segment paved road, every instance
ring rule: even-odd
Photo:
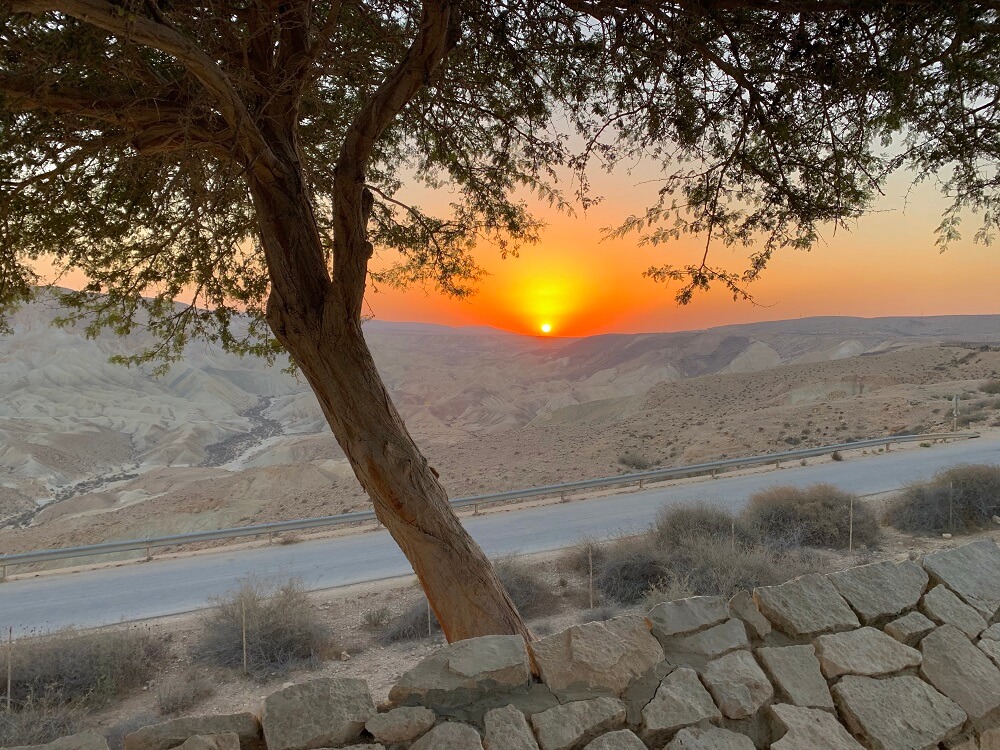
[[[220,552],[91,571],[11,581],[0,586],[0,631],[12,625],[16,634],[71,626],[86,627],[198,610],[248,575],[279,578],[298,577],[312,590],[406,574],[411,569],[386,532],[382,531],[288,545]],[[913,449],[805,467],[797,466],[759,474],[700,481],[693,484],[666,486],[623,495],[591,499],[463,519],[466,527],[491,556],[512,552],[527,553],[556,549],[570,545],[583,536],[604,536],[641,529],[651,523],[661,505],[703,499],[738,509],[754,491],[776,484],[833,483],[847,490],[863,494],[892,490],[955,463],[1000,463],[1000,440],[982,438],[921,449]]]

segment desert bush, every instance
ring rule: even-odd
[[[292,579],[282,585],[250,578],[242,582],[239,588],[215,600],[215,606],[202,617],[202,633],[191,653],[195,659],[208,665],[243,670],[243,626],[245,617],[246,635],[247,672],[253,676],[259,678],[297,668],[313,667],[332,650],[330,633],[320,620],[300,582]]]
[[[364,613],[362,617],[362,627],[367,630],[375,632],[379,631],[386,627],[392,619],[391,612],[387,607],[378,607]]]
[[[984,383],[979,389],[982,392],[990,394],[996,394],[1000,395],[1000,379],[994,379]]]
[[[619,464],[638,471],[642,471],[651,468],[652,464],[647,458],[633,451],[627,451],[619,457]]]
[[[162,715],[172,715],[188,710],[212,695],[214,691],[214,684],[207,676],[199,672],[188,672],[158,687],[156,694],[158,710]]]
[[[682,581],[689,595],[717,595],[730,597],[741,591],[752,591],[755,587],[779,584],[804,574],[823,570],[825,566],[822,556],[808,550],[789,550],[779,551],[760,543],[734,542],[717,537],[692,537],[663,552],[661,563],[662,574],[669,580]]]
[[[521,615],[527,619],[550,615],[558,609],[558,599],[539,573],[527,564],[513,556],[506,556],[493,561],[496,573]],[[386,644],[428,638],[441,631],[434,613],[430,612],[430,626],[428,626],[428,604],[425,597],[421,597],[383,627],[379,640]]]
[[[508,556],[494,561],[495,569],[500,580],[521,615],[528,620],[553,614],[558,608],[558,599],[554,595],[552,589],[536,569],[516,557]]]
[[[803,488],[792,486],[775,486],[751,495],[743,515],[744,523],[758,529],[765,543],[777,547],[795,547],[803,545],[844,549],[848,547],[850,532],[850,506],[853,499],[853,540],[856,545],[871,545],[878,541],[878,522],[873,510],[854,496],[830,484],[816,484]]]
[[[843,461],[844,458],[840,451],[834,451],[831,455],[832,460],[838,462]]]
[[[18,640],[14,645],[11,660],[11,698],[15,706],[35,705],[40,711],[58,703],[84,702],[101,703],[147,681],[166,654],[165,643],[145,628],[130,627],[98,630],[86,633],[67,630],[36,638]],[[0,694],[6,699],[6,688]]]
[[[989,465],[962,465],[941,471],[930,480],[909,485],[889,507],[886,517],[892,526],[904,531],[933,533],[952,532],[965,532],[988,527],[994,515],[1000,514],[1000,467]]]
[[[668,547],[695,536],[717,537],[746,543],[756,541],[758,532],[729,510],[720,506],[702,502],[694,502],[685,504],[664,506],[657,516],[654,526],[655,541],[656,547]]]
[[[660,565],[660,557],[654,533],[648,533],[637,537],[628,537],[608,542],[599,562],[594,560],[594,587],[601,595],[602,600],[628,606],[641,602],[649,590],[663,575]]]
[[[60,699],[47,699],[38,701],[32,700],[10,713],[0,712],[0,747],[14,747],[35,745],[51,742],[61,737],[81,732],[82,716],[78,708],[67,706]]]
[[[987,412],[981,408],[972,408],[964,412],[961,412],[956,419],[956,425],[959,427],[966,427],[972,424],[985,420],[988,416]]]
[[[418,600],[414,602],[399,615],[392,619],[379,635],[379,640],[384,644],[389,644],[405,641],[417,640],[430,637],[440,632],[440,626],[425,597],[421,596]]]
[[[128,735],[144,727],[154,725],[161,722],[163,719],[152,713],[141,713],[116,724],[103,732],[110,750],[124,750],[124,738]]]

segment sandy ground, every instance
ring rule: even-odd
[[[419,423],[410,427],[454,497],[622,473],[645,467],[680,465],[711,459],[756,454],[899,433],[951,429],[951,396],[962,395],[963,426],[982,429],[1000,425],[1000,398],[977,392],[984,382],[1000,375],[1000,352],[958,347],[931,346],[877,355],[775,367],[767,371],[706,376],[660,383],[642,396],[577,404],[547,413],[516,429],[483,432],[444,442],[422,433]],[[158,469],[100,492],[76,496],[41,513],[30,528],[0,530],[0,547],[14,552],[339,513],[370,507],[345,461],[329,458],[340,454],[331,435],[290,438],[297,448],[291,454],[279,445],[268,450],[277,460],[293,454],[296,461],[231,471],[221,468],[175,467]]]

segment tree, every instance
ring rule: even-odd
[[[641,157],[663,164],[661,200],[618,230],[639,230],[653,243],[696,232],[706,238],[705,258],[698,266],[650,268],[652,277],[679,283],[679,301],[716,282],[740,296],[780,247],[809,248],[823,224],[849,222],[867,208],[891,172],[906,166],[917,179],[939,179],[954,202],[941,227],[941,242],[955,238],[964,206],[983,211],[983,241],[996,229],[998,6],[987,0],[939,3],[916,0],[503,0],[0,0],[0,306],[28,298],[42,256],[84,273],[91,283],[65,298],[94,331],[108,326],[123,334],[139,321],[159,335],[161,344],[134,361],[177,357],[191,336],[207,337],[234,351],[264,354],[283,348],[304,375],[380,518],[409,559],[449,640],[501,632],[531,636],[488,562],[451,512],[445,491],[392,405],[365,342],[361,322],[365,283],[433,283],[449,294],[464,294],[477,276],[474,247],[487,239],[506,253],[535,238],[539,227],[519,196],[531,190],[560,207],[590,200],[587,170]],[[439,216],[404,201],[404,185],[449,186],[457,197]],[[710,265],[707,250],[717,242],[752,245],[749,268],[740,274]],[[395,253],[389,268],[369,269],[374,250]],[[572,173],[574,196],[562,195],[559,178]],[[198,304],[175,305],[186,294]]]

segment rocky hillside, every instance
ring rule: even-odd
[[[990,540],[929,554],[917,561],[880,562],[823,576],[810,575],[728,600],[702,596],[659,604],[647,614],[578,625],[526,645],[518,636],[490,636],[446,645],[397,679],[385,706],[376,707],[364,680],[326,678],[289,686],[265,698],[258,712],[179,719],[141,729],[125,738],[125,750],[308,750],[319,747],[377,750],[870,750],[998,750],[1000,742],[1000,550]],[[96,735],[79,735],[45,747],[49,750],[107,750],[107,743]]]

